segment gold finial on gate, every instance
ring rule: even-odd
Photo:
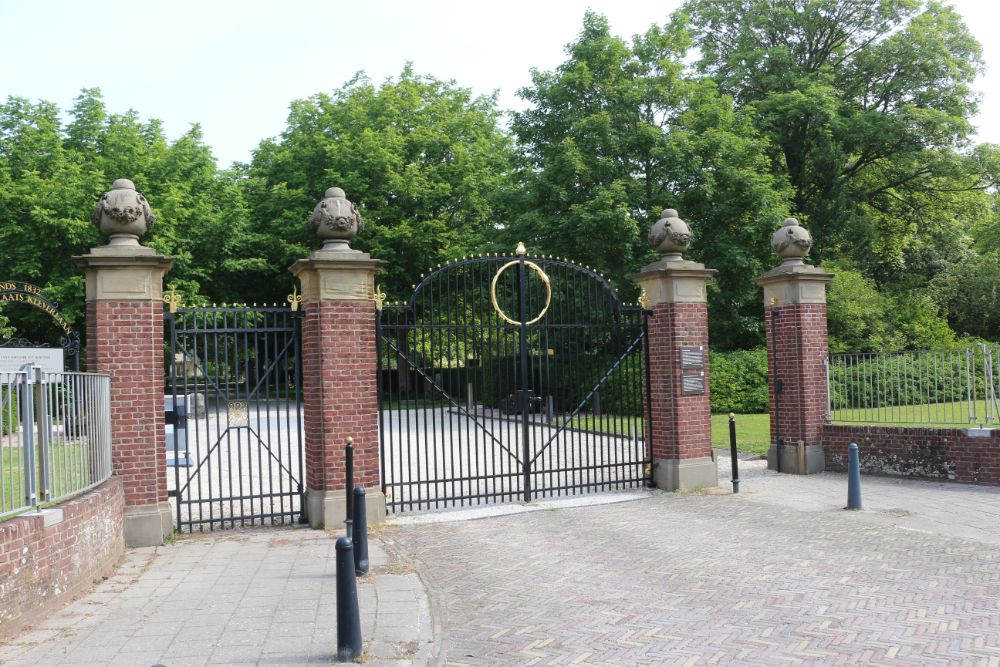
[[[638,299],[638,303],[643,310],[649,310],[650,299],[648,294],[644,288],[642,288],[641,293]]]
[[[170,313],[176,313],[178,305],[182,302],[182,296],[176,293],[176,289],[172,287],[169,293],[163,296],[162,299],[164,303],[168,304]]]
[[[294,312],[299,309],[299,305],[302,301],[302,297],[297,291],[297,286],[294,286],[292,293],[286,296],[286,300],[290,307],[290,310]]]
[[[526,248],[523,242],[518,242],[515,252],[515,254],[520,255],[524,255],[527,253]]]
[[[381,290],[380,286],[376,284],[373,289],[372,301],[374,301],[376,310],[381,311],[387,296],[385,292]]]
[[[770,305],[773,307],[777,305],[778,300],[777,297],[772,296],[770,301]]]

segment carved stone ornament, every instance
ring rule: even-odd
[[[325,198],[317,204],[310,219],[307,224],[309,229],[324,241],[323,250],[344,250],[349,249],[349,242],[357,234],[363,231],[364,225],[362,218],[355,205],[347,199],[343,190],[337,187],[331,187],[325,193]]]
[[[132,181],[128,179],[116,179],[112,185],[112,189],[102,195],[91,217],[92,221],[104,235],[109,236],[109,245],[138,245],[138,238],[154,227],[156,219],[143,195],[137,192]]]
[[[693,235],[687,223],[680,219],[676,210],[672,209],[664,209],[659,220],[653,224],[649,232],[648,239],[653,249],[663,254],[665,260],[682,260],[682,254],[690,245],[693,240]]]
[[[772,234],[771,245],[773,250],[782,260],[782,265],[800,265],[804,263],[803,259],[810,251],[812,244],[811,234],[794,218],[786,218],[783,222],[782,227]]]

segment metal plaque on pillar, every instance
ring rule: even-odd
[[[679,356],[682,374],[682,394],[687,395],[695,395],[704,394],[706,390],[705,384],[705,351],[703,346],[695,347],[681,347]]]

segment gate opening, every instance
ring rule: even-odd
[[[383,307],[377,319],[379,405],[382,478],[388,512],[402,512],[569,495],[644,486],[650,481],[647,410],[648,358],[646,313],[638,306],[624,305],[611,285],[592,270],[566,261],[520,255],[464,259],[441,268],[422,279],[405,305]]]
[[[241,526],[286,524],[302,520],[304,484],[300,323],[302,314],[287,307],[215,307],[207,308],[181,308],[165,314],[169,348],[165,402],[168,413],[167,461],[168,495],[174,507],[178,529],[187,532]]]

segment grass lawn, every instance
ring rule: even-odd
[[[57,442],[50,444],[50,460],[52,467],[50,473],[51,486],[50,491],[55,497],[90,485],[89,450],[86,445]],[[24,503],[22,449],[18,447],[2,447],[0,453],[0,511],[7,511]]]
[[[853,423],[898,426],[912,425],[916,424],[943,427],[964,427],[985,423],[990,408],[985,400],[963,401],[933,403],[918,405],[907,405],[876,408],[852,408],[831,410],[831,419],[833,423]]]
[[[737,435],[737,447],[739,451],[753,452],[759,454],[766,454],[770,441],[770,431],[769,414],[736,415]],[[573,420],[570,427],[626,435],[642,428],[638,417],[623,418],[606,415],[600,419],[589,415],[582,415]],[[712,442],[714,447],[729,449],[728,415],[712,415]]]
[[[736,423],[737,450],[765,455],[770,445],[770,424],[769,413],[755,414],[736,415],[735,419]],[[712,442],[714,447],[719,448],[729,449],[729,415],[712,415]]]

